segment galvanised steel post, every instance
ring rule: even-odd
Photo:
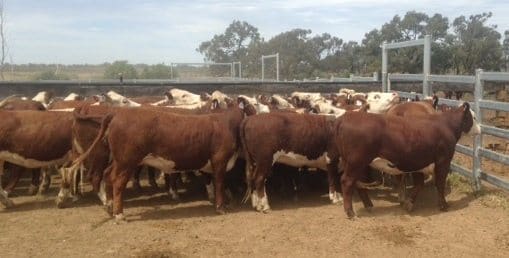
[[[279,81],[279,53],[276,53],[276,68],[277,72],[276,77],[276,81]]]
[[[423,68],[423,94],[426,98],[427,97],[432,95],[432,91],[431,86],[430,86],[428,81],[428,77],[430,74],[431,53],[431,37],[430,35],[426,35],[424,39]]]
[[[481,174],[481,161],[482,159],[480,155],[480,151],[482,147],[482,134],[474,136],[473,157],[473,172],[474,190],[477,191],[481,190],[480,176]],[[483,83],[482,79],[483,69],[477,69],[475,77],[474,94],[474,111],[478,122],[482,122],[482,114],[481,109],[479,105],[480,102],[483,98]]]
[[[388,76],[387,78],[388,55],[386,45],[388,43],[384,42],[382,45],[382,92],[387,92],[387,82]]]

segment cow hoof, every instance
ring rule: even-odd
[[[127,221],[124,215],[122,214],[124,213],[122,213],[114,215],[115,223],[115,224],[119,225],[117,224],[123,224],[127,223]]]
[[[33,195],[37,194],[37,193],[39,189],[39,187],[31,184],[30,185],[28,188],[28,192],[27,190],[28,195]]]
[[[446,203],[444,203],[439,206],[440,211],[446,212],[447,210],[448,212],[449,205]]]
[[[350,210],[346,211],[347,218],[351,220],[356,220],[357,218],[357,216],[353,210]]]
[[[370,213],[372,213],[373,209],[373,206],[367,206],[369,207],[365,207],[365,210]]]
[[[113,216],[113,208],[111,204],[106,204],[108,205],[104,205],[103,207],[105,211],[106,211],[108,215]]]
[[[3,199],[2,198],[1,202],[5,207],[6,208],[10,208],[14,207],[14,202],[11,200],[7,198]]]
[[[219,215],[223,215],[227,214],[227,212],[225,208],[223,207],[219,207],[221,208],[216,208],[216,213]]]
[[[408,200],[407,199],[404,203],[404,207],[407,211],[408,212],[412,212],[414,208],[414,203],[412,201]]]
[[[61,209],[69,207],[71,203],[71,200],[67,198],[64,199],[64,198],[57,197],[56,202],[56,204],[57,208]]]
[[[335,193],[329,193],[329,198],[332,204],[342,204],[343,200],[342,196],[337,192],[333,192]]]

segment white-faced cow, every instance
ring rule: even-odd
[[[435,182],[438,193],[439,210],[447,210],[448,206],[445,200],[444,194],[445,182],[455,150],[455,146],[463,133],[476,134],[480,133],[480,127],[468,103],[464,103],[461,107],[441,113],[411,117],[405,117],[355,112],[348,112],[337,121],[334,131],[334,144],[343,164],[343,174],[341,178],[341,183],[344,201],[344,209],[349,218],[356,217],[352,207],[352,194],[356,181],[364,177],[370,164],[377,156],[388,160],[397,168],[402,171],[416,171],[434,163]],[[365,189],[358,188],[359,195],[365,207],[369,209],[373,206]],[[407,204],[407,209],[411,210],[421,186],[414,189]],[[336,153],[331,153],[333,159]]]

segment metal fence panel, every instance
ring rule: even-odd
[[[502,111],[509,112],[509,103],[506,103],[494,101],[484,100],[480,100],[479,103],[479,107],[484,109],[497,110]]]
[[[417,39],[419,40],[406,41],[402,42],[390,43],[385,43],[384,45],[386,49],[392,49],[408,47],[423,45],[424,45],[425,39]]]
[[[421,81],[424,79],[424,75],[422,74],[389,74],[388,79],[392,81]]]
[[[470,76],[450,75],[428,75],[427,77],[429,81],[435,82],[454,83],[473,84],[475,83],[475,76]]]
[[[509,130],[499,128],[491,126],[483,125],[481,125],[481,129],[483,134],[486,134],[502,138],[509,139]]]
[[[474,152],[472,148],[470,147],[459,144],[457,144],[455,148],[456,151],[458,152],[472,157],[474,154]]]

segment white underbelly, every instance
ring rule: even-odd
[[[370,167],[379,171],[392,175],[400,175],[404,173],[405,173],[397,168],[392,166],[390,161],[382,158],[377,157],[379,158],[375,158],[370,164]],[[434,172],[434,163],[432,163],[424,168],[417,170],[427,174],[433,174]]]
[[[150,166],[156,168],[160,170],[164,173],[171,173],[182,172],[175,170],[176,164],[174,161],[165,159],[161,157],[148,154],[142,161],[139,165],[145,165]],[[236,151],[233,156],[229,159],[227,164],[226,171],[228,171],[232,169],[235,163],[238,156],[238,154]],[[198,170],[209,173],[213,173],[212,165],[209,159],[206,164],[201,168],[198,169]]]
[[[323,170],[327,170],[327,166],[330,162],[329,156],[328,158],[327,153],[328,152],[324,152],[321,156],[316,159],[309,159],[305,156],[291,152],[285,152],[281,150],[273,154],[273,164],[277,162],[294,167],[299,167],[297,168],[303,167],[318,168]]]
[[[28,168],[38,168],[50,166],[55,165],[61,165],[67,161],[69,157],[68,153],[66,154],[62,157],[58,159],[45,161],[41,160],[26,158],[16,153],[14,153],[7,151],[0,151],[0,160],[15,164],[16,165]]]

